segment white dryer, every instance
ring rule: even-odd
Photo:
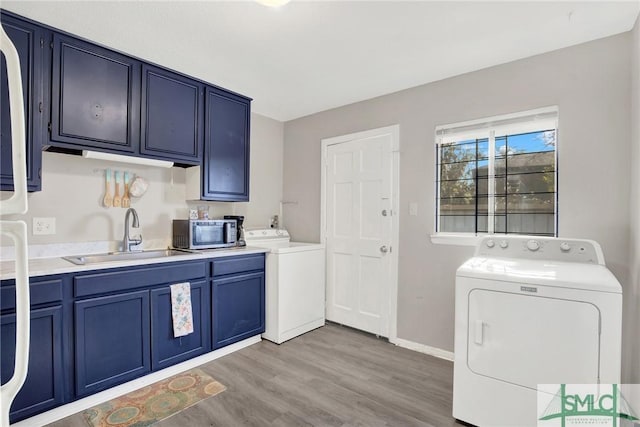
[[[266,256],[266,309],[264,338],[279,344],[325,324],[325,246],[319,243],[291,242],[289,233],[282,229],[256,229],[246,231],[245,238],[247,245],[270,249]]]
[[[457,269],[455,296],[455,345],[453,415],[456,419],[479,426],[537,426],[537,384],[619,383],[621,366],[622,291],[619,282],[606,267],[600,246],[595,242],[586,240],[507,236],[484,238],[477,247],[474,256]]]

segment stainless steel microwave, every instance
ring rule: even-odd
[[[236,246],[237,228],[236,220],[224,219],[226,220],[173,220],[173,247],[184,249],[202,249],[232,247]]]

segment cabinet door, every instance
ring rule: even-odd
[[[250,111],[250,100],[212,88],[207,88],[206,105],[205,142],[202,176],[203,181],[202,190],[202,200],[230,201],[249,201],[249,147]]]
[[[143,65],[142,70],[141,133],[141,153],[156,157],[160,157],[180,163],[199,164],[202,158],[203,128],[203,109],[204,85],[185,77],[153,66]]]
[[[51,145],[75,149],[94,148],[119,152],[135,152],[138,146],[139,130],[140,68],[139,62],[120,54],[70,37],[54,34],[53,67]]]
[[[41,107],[43,100],[43,70],[45,34],[43,30],[36,26],[2,14],[1,19],[3,28],[15,46],[19,56],[22,78],[26,132],[26,142],[27,181],[28,191],[39,191],[41,187],[41,149],[43,130]],[[5,58],[3,54],[0,65],[0,160],[0,190],[13,191],[12,136],[10,118],[9,98]]]
[[[205,280],[195,282],[191,282],[191,296],[194,332],[188,335],[174,338],[171,305],[171,295],[169,286],[157,289],[151,290],[152,324],[152,369],[155,371],[202,354],[210,349],[210,341],[209,288],[209,283]]]
[[[150,371],[150,330],[149,291],[138,291],[129,293],[101,297],[75,302],[75,345],[76,367],[76,395],[81,397],[138,377]]]
[[[39,413],[63,403],[64,383],[63,377],[62,306],[31,310],[30,341],[28,371],[25,383],[11,406],[10,415],[11,423]],[[15,314],[0,315],[1,361],[1,367],[0,371],[3,384],[9,380],[14,373],[16,324]]]
[[[212,307],[213,313],[213,348],[216,349],[264,332],[265,312],[264,288],[265,280],[264,272],[256,272],[252,273],[233,275],[213,280]]]

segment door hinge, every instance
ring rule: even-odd
[[[41,100],[39,103],[39,112],[42,113],[43,111],[43,103]]]
[[[54,41],[50,42],[50,48],[53,49],[54,47],[54,43],[52,42]]]
[[[40,47],[43,48],[44,46],[44,38],[41,37],[40,40]]]
[[[52,131],[52,125],[50,121],[48,124],[48,130],[50,134]]]

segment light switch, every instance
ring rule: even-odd
[[[418,203],[416,202],[410,202],[409,205],[409,215],[412,216],[417,216],[418,214]]]
[[[56,234],[56,217],[34,217],[33,220],[32,227],[33,235],[52,235]]]

